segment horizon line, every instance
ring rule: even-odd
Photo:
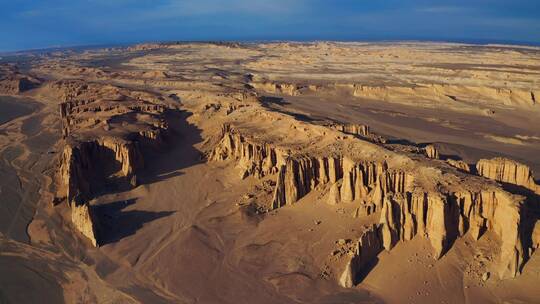
[[[222,42],[251,44],[252,43],[273,43],[280,42],[303,43],[315,43],[319,42],[342,43],[352,43],[356,42],[375,43],[423,43],[458,44],[478,46],[492,46],[515,47],[530,47],[535,48],[540,47],[540,42],[490,39],[433,39],[394,39],[373,38],[369,39],[203,39],[169,40],[149,40],[128,42],[108,43],[82,44],[76,44],[56,45],[26,49],[6,50],[0,50],[0,56],[10,55],[12,56],[35,52],[51,52],[56,50],[71,49],[75,49],[117,47],[124,47],[143,44],[162,44],[187,43],[218,43]]]

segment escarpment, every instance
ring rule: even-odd
[[[89,203],[90,199],[113,181],[119,182],[119,178],[135,187],[137,182],[136,172],[144,166],[144,162],[138,143],[109,138],[104,138],[91,141],[67,143],[64,148],[59,169],[61,185],[59,195],[64,198],[70,207],[72,215],[71,219],[74,226],[96,246],[99,244],[99,219],[95,218],[92,207]]]
[[[125,187],[135,187],[140,183],[137,174],[144,166],[143,146],[153,147],[162,145],[167,134],[169,126],[165,116],[169,109],[175,109],[171,105],[172,101],[164,102],[162,97],[154,94],[105,85],[80,81],[60,81],[50,85],[64,101],[60,105],[63,135],[65,143],[59,166],[59,184],[57,196],[64,198],[71,209],[73,225],[96,246],[100,244],[100,234],[106,232],[100,230],[99,219],[94,215],[91,199],[103,192]]]
[[[485,100],[489,104],[522,107],[538,106],[537,97],[540,93],[534,89],[518,88],[492,87],[454,84],[424,83],[419,83],[412,86],[389,85],[385,86],[370,85],[365,83],[353,83],[297,84],[289,82],[260,79],[256,79],[258,80],[249,82],[250,86],[258,90],[273,94],[280,94],[290,96],[299,96],[316,92],[344,92],[353,96],[370,99],[396,102],[411,101],[421,99],[439,102],[445,102],[466,101],[472,98]]]
[[[433,249],[432,257],[439,259],[448,251],[456,239],[467,234],[475,241],[488,231],[497,237],[500,253],[496,261],[497,274],[502,278],[512,278],[519,274],[529,255],[531,232],[524,225],[526,198],[507,192],[494,183],[487,183],[481,178],[459,170],[446,166],[444,175],[439,168],[443,163],[432,160],[437,152],[428,153],[429,157],[416,156],[415,160],[359,139],[345,138],[326,127],[326,136],[335,135],[337,139],[329,146],[313,141],[307,144],[309,149],[288,149],[279,142],[272,141],[271,137],[244,135],[241,129],[227,125],[222,128],[221,138],[211,155],[212,160],[233,159],[242,169],[242,177],[253,176],[258,177],[275,176],[276,182],[273,198],[269,205],[273,209],[295,203],[311,192],[329,190],[327,201],[330,205],[357,204],[360,218],[375,214],[380,219],[369,227],[359,239],[356,253],[347,264],[345,271],[337,278],[343,286],[351,286],[358,283],[358,275],[382,250],[391,250],[398,242],[411,240],[416,237],[426,237]],[[295,126],[292,130],[309,130],[309,126]],[[348,149],[338,149],[339,145],[345,145]],[[369,150],[362,150],[369,145]]]
[[[66,188],[65,196],[69,204],[77,197],[86,196],[100,189],[91,189],[96,185],[95,178],[104,177],[114,175],[125,177],[130,177],[134,176],[135,172],[144,166],[144,161],[138,143],[112,138],[101,138],[93,141],[89,141],[74,143],[69,143],[65,145],[60,166],[60,174]]]
[[[540,195],[540,186],[535,183],[533,174],[529,167],[523,164],[507,158],[494,158],[492,159],[482,159],[478,161],[476,167],[478,174],[487,178],[502,182],[524,187]]]
[[[448,164],[456,168],[466,172],[471,172],[471,169],[469,165],[465,162],[461,160],[455,160],[450,158],[446,160]]]
[[[331,126],[335,129],[348,134],[358,135],[364,137],[369,137],[372,135],[371,133],[368,125],[356,124],[335,124]]]
[[[404,196],[390,194],[385,197],[380,217],[379,223],[364,232],[357,242],[357,251],[342,274],[352,278],[352,285],[360,282],[354,281],[355,275],[379,253],[385,250],[391,250],[397,242],[410,240],[417,235],[428,239],[433,249],[433,258],[438,259],[449,249],[454,240],[467,234],[476,241],[485,231],[491,231],[499,237],[500,254],[496,262],[496,269],[500,278],[512,278],[519,274],[524,264],[529,257],[522,239],[530,239],[531,235],[525,235],[522,218],[524,214],[523,207],[524,202],[522,197],[517,197],[498,189],[491,189],[478,192],[464,190],[459,192],[445,193],[424,192],[420,191],[412,192],[406,192]],[[350,283],[341,283],[345,286]]]
[[[427,145],[424,149],[424,151],[427,157],[434,159],[439,159],[440,155],[438,150],[434,145],[430,144],[431,145]]]

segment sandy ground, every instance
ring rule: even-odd
[[[540,127],[535,123],[540,117],[540,112],[516,109],[504,109],[489,117],[469,112],[453,111],[442,106],[434,108],[421,108],[411,105],[395,104],[371,100],[332,95],[321,98],[317,96],[303,97],[285,97],[287,103],[283,109],[305,115],[315,120],[326,120],[365,124],[369,125],[374,133],[380,134],[388,138],[394,138],[397,142],[405,140],[416,144],[429,143],[437,143],[442,153],[448,156],[456,156],[471,164],[475,163],[481,158],[489,158],[497,156],[504,156],[518,160],[528,165],[536,172],[540,172]]]
[[[164,49],[128,51],[122,50],[97,51],[45,59],[35,64],[34,71],[45,79],[78,78],[152,91],[165,96],[176,93],[182,101],[182,111],[172,114],[172,135],[166,148],[144,150],[146,165],[140,177],[140,185],[130,191],[110,191],[96,196],[91,203],[106,220],[107,234],[101,247],[95,248],[69,224],[69,212],[65,204],[52,207],[51,180],[61,142],[57,101],[32,91],[26,94],[41,103],[30,111],[6,116],[6,122],[0,125],[1,185],[0,201],[0,303],[33,303],[45,298],[47,303],[437,303],[534,303],[540,301],[537,285],[540,278],[540,261],[536,255],[527,263],[522,275],[515,280],[502,281],[494,278],[484,282],[478,275],[490,270],[488,261],[493,255],[494,236],[486,235],[477,243],[461,238],[441,260],[433,261],[424,238],[398,244],[392,251],[380,253],[376,264],[357,287],[348,289],[337,286],[333,265],[338,262],[332,254],[339,239],[355,239],[367,220],[353,217],[355,205],[330,206],[326,202],[327,188],[318,189],[291,206],[259,215],[253,203],[266,203],[272,198],[270,179],[240,178],[240,172],[233,162],[207,162],[204,158],[219,127],[219,121],[198,111],[204,104],[223,103],[226,98],[219,95],[243,88],[254,80],[245,79],[248,73],[266,81],[324,85],[339,82],[348,83],[408,85],[415,82],[508,87],[515,89],[537,89],[540,52],[536,49],[490,48],[431,44],[387,46],[378,44],[310,45],[300,48],[286,44],[250,45],[239,47],[193,44]],[[520,160],[540,172],[540,128],[536,122],[540,115],[539,106],[505,105],[467,101],[440,103],[429,99],[416,103],[398,98],[394,100],[358,97],[338,89],[296,94],[255,89],[259,95],[284,97],[283,103],[270,105],[270,110],[301,114],[300,118],[316,123],[331,121],[369,124],[373,132],[398,142],[437,143],[443,154],[461,158],[471,163],[482,157],[505,156]],[[142,77],[140,72],[166,71],[167,77]]]
[[[0,125],[0,152],[2,165],[0,167],[0,190],[1,210],[0,231],[7,237],[20,241],[29,241],[26,229],[35,212],[35,207],[39,197],[39,190],[45,183],[45,177],[41,175],[46,171],[53,169],[51,148],[58,139],[58,126],[53,117],[53,112],[42,104],[25,98],[2,99],[0,105],[3,118],[10,120]]]

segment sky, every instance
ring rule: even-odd
[[[212,0],[0,0],[0,51],[5,51],[83,45],[104,45],[133,43],[153,41],[236,40],[240,41],[255,40],[429,40],[534,44],[540,45],[540,0],[442,0],[438,1],[418,0]]]

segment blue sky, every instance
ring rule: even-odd
[[[540,0],[443,0],[439,1],[413,0],[230,0],[23,0],[0,0],[0,51],[4,51],[61,46],[101,44],[117,44],[150,41],[179,40],[435,40],[497,42],[503,41],[540,44]]]

